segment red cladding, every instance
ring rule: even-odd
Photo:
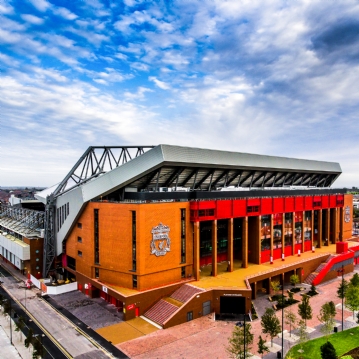
[[[247,202],[247,206],[260,206],[260,198],[257,198],[253,199],[248,199]]]
[[[293,212],[295,209],[294,197],[286,197],[285,200],[285,212]]]
[[[278,198],[274,198],[273,212],[275,213],[279,213],[284,212],[284,198],[282,197]]]
[[[246,200],[233,200],[233,216],[236,217],[242,217],[246,216],[247,212],[246,204]]]
[[[325,195],[323,196],[322,197],[322,208],[328,208],[329,206],[329,196]]]
[[[331,195],[329,200],[330,204],[331,209],[332,208],[335,208],[336,206],[336,204],[337,196],[333,195]]]
[[[217,217],[218,219],[231,218],[232,216],[232,201],[230,200],[219,200],[221,201],[217,201]]]
[[[261,208],[261,214],[264,215],[271,214],[273,213],[272,204],[273,202],[271,198],[264,198],[262,199]]]
[[[313,208],[313,197],[311,196],[306,196],[304,197],[305,201],[305,210],[312,210]]]
[[[304,204],[304,197],[295,197],[295,210],[298,211],[303,211],[305,209]]]

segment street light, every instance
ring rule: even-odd
[[[342,332],[343,330],[344,322],[343,318],[344,310],[344,267],[342,264],[342,268],[337,270],[338,275],[341,274],[342,274],[342,285],[341,289],[342,305]]]

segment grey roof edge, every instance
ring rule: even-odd
[[[234,167],[259,168],[266,168],[276,170],[296,170],[311,171],[328,172],[342,174],[340,163],[334,162],[301,159],[285,157],[264,155],[244,153],[231,151],[227,151],[189,147],[161,144],[162,151],[164,155],[165,162],[172,163],[191,163],[194,165],[199,164],[218,165]]]

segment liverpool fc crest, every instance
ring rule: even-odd
[[[159,225],[152,228],[151,233],[152,233],[151,250],[151,254],[155,254],[158,258],[158,256],[163,256],[168,252],[170,251],[170,243],[171,245],[170,239],[168,235],[169,235],[170,228],[168,226],[164,225],[160,222]]]

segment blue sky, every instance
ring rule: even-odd
[[[281,156],[340,162],[343,172],[334,186],[359,186],[359,4],[356,0],[331,1],[313,0],[309,1],[205,0],[197,1],[85,0],[0,0],[0,185],[30,185],[47,186],[60,182],[89,145],[156,145],[161,143]]]

